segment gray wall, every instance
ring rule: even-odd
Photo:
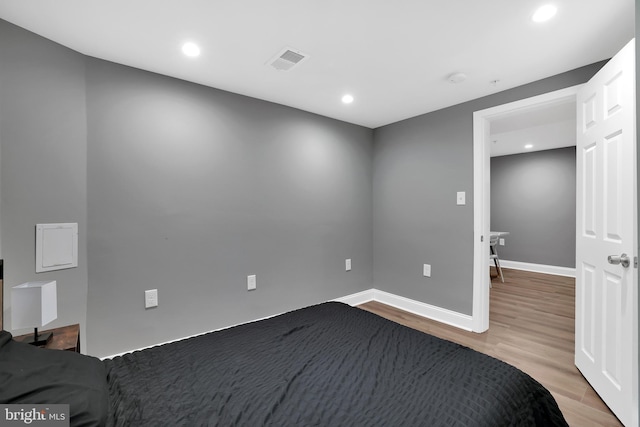
[[[528,263],[575,268],[576,214],[576,147],[567,147],[558,149],[495,157],[491,157],[491,230],[509,231],[510,235],[506,237],[504,246],[498,246],[498,252],[501,259]]]
[[[1,229],[5,262],[5,296],[12,286],[30,280],[57,279],[59,286],[59,318],[51,326],[81,323],[83,350],[96,355],[110,354],[266,316],[371,288],[372,278],[372,195],[371,176],[372,130],[288,108],[86,57],[0,20],[0,65]],[[35,275],[34,270],[35,223],[65,221],[80,223],[79,268]],[[159,308],[144,310],[143,290],[159,289]],[[258,289],[246,291],[246,275],[257,274]],[[344,259],[353,258],[353,271],[344,272]],[[7,300],[5,318],[10,317],[10,305]]]
[[[43,280],[56,280],[58,295],[58,319],[49,325],[53,327],[80,322],[83,335],[85,330],[87,287],[86,228],[87,210],[86,175],[86,124],[84,66],[84,58],[72,51],[0,20],[0,150],[2,154],[0,161],[0,203],[2,210],[0,225],[4,263],[5,329],[11,329],[10,288],[26,281]],[[35,224],[50,222],[79,222],[79,268],[35,274]],[[25,333],[29,330],[21,330],[14,333]]]
[[[127,350],[266,316],[368,289],[372,285],[371,130],[285,107],[93,59],[87,59],[89,266],[89,350],[98,356]],[[159,308],[144,310],[143,290],[159,289]],[[246,281],[249,274],[257,274],[257,290],[248,292]],[[353,259],[353,271],[345,272],[345,258]]]
[[[506,91],[376,129],[374,135],[373,187],[374,195],[374,284],[376,288],[447,309],[470,315],[472,311],[473,257],[473,111],[484,109],[586,82],[605,63],[602,62]],[[456,206],[456,191],[466,191],[466,206]],[[432,265],[432,275],[429,279],[422,276],[422,266],[425,262]]]

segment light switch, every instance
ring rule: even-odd
[[[256,275],[249,275],[247,278],[247,288],[250,292],[250,290],[255,290],[257,286],[257,280]]]
[[[158,305],[158,293],[157,289],[153,289],[151,290],[146,290],[145,293],[145,308],[150,308],[157,307]]]
[[[423,267],[423,276],[427,277],[431,277],[431,265],[429,264],[424,264]]]
[[[457,192],[457,205],[465,205],[466,203],[466,193],[463,191],[459,192]]]
[[[352,268],[351,263],[351,259],[346,259],[345,263],[345,267],[346,271],[351,271]]]

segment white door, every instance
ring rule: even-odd
[[[635,48],[633,39],[586,84],[579,91],[577,97],[577,185],[576,316],[575,364],[585,377],[625,426],[638,426],[638,363],[637,270],[634,266],[636,251],[636,203]],[[629,263],[622,257],[625,253]]]

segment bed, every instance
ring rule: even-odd
[[[270,318],[101,361],[93,357],[67,352],[42,350],[12,341],[8,332],[3,331],[0,339],[0,403],[70,403],[72,425],[149,426],[567,426],[553,397],[543,386],[515,367],[465,347],[397,324],[369,312],[331,301]]]

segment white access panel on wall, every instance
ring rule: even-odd
[[[59,223],[55,224],[36,224],[36,273],[77,267],[78,263],[78,223]]]

